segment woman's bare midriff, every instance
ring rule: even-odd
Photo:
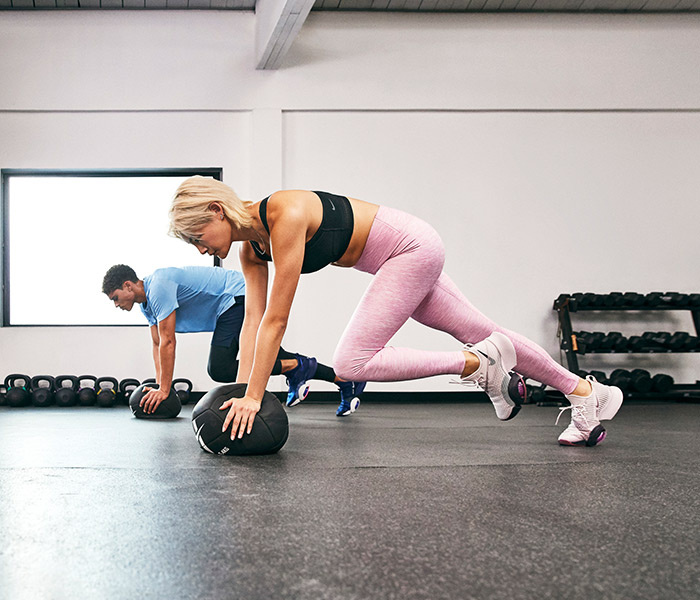
[[[334,265],[342,267],[352,267],[358,262],[363,252],[375,217],[379,209],[378,205],[352,198],[348,198],[352,207],[354,219],[354,227],[352,236],[350,242],[346,251],[343,255]]]

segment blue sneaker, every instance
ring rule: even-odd
[[[360,404],[360,398],[358,397],[363,391],[366,385],[366,382],[341,381],[336,383],[339,388],[341,396],[341,402],[336,412],[336,416],[340,417],[349,415],[356,411]]]
[[[308,380],[313,378],[317,369],[317,360],[312,357],[308,357],[296,354],[298,365],[293,369],[285,373],[288,386],[288,393],[286,403],[286,407],[293,407],[305,399],[308,394],[310,387]]]

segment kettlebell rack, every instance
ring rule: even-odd
[[[561,349],[565,355],[568,369],[575,373],[583,375],[579,368],[578,355],[593,354],[652,354],[693,353],[700,352],[700,294],[682,294],[675,292],[654,292],[647,294],[613,292],[609,294],[577,293],[573,294],[561,294],[554,302],[553,308],[558,314]],[[683,332],[645,332],[640,335],[627,337],[618,332],[598,332],[574,331],[570,314],[586,311],[633,311],[641,313],[648,311],[675,311],[690,310],[695,330],[694,334]],[[690,384],[676,384],[669,375],[657,374],[652,378],[648,372],[641,369],[629,371],[617,369],[606,382],[618,386],[620,381],[627,385],[626,396],[633,399],[651,399],[658,398],[691,399],[700,397],[700,381]],[[590,373],[600,379],[605,373],[594,371]]]

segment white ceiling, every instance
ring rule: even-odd
[[[103,10],[222,10],[255,12],[255,52],[257,69],[277,69],[311,11],[348,11],[432,13],[542,13],[546,12],[571,13],[675,13],[700,13],[700,0],[258,0],[202,0],[0,0],[0,11]]]

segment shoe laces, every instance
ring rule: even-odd
[[[555,422],[555,425],[558,424],[560,418],[565,411],[570,410],[572,411],[572,421],[576,421],[577,419],[582,420],[586,423],[586,428],[589,428],[589,424],[586,415],[586,407],[583,405],[572,405],[565,407],[560,407],[559,410],[560,411]]]
[[[475,380],[468,380],[460,378],[454,378],[450,379],[448,383],[453,384],[469,387],[476,388],[481,388],[480,383]]]

